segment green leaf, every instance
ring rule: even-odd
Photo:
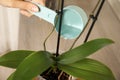
[[[110,69],[103,64],[95,60],[90,59],[86,58],[86,59],[81,60],[77,62],[67,65],[58,64],[59,69],[60,69],[69,74],[73,76],[78,77],[84,80],[115,80],[115,79]]]
[[[53,65],[53,59],[51,58],[52,56],[53,55],[49,53],[44,51],[39,51],[37,52],[36,52],[30,55],[24,59],[18,67],[16,71],[15,72],[13,79],[14,80],[30,80],[43,72],[51,66]]]
[[[3,66],[13,68],[17,68],[18,65],[29,55],[35,51],[20,50],[15,50],[17,51],[13,51],[9,52],[6,54],[0,57],[0,65]]]
[[[15,72],[13,72],[8,78],[7,80],[13,80],[13,77]]]
[[[82,59],[92,54],[98,50],[114,42],[112,40],[101,38],[103,39],[96,39],[85,43],[80,46],[78,46],[78,47],[64,53],[57,58],[58,59],[58,63],[65,64],[73,63]]]

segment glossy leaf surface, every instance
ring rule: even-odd
[[[57,58],[58,59],[58,63],[64,64],[68,64],[73,63],[82,59],[92,54],[98,50],[114,42],[112,41],[111,40],[102,38],[103,39],[97,39],[87,42],[84,44],[80,46],[78,46],[78,47],[64,53]]]
[[[89,59],[84,59],[82,60],[81,60],[77,62],[67,65],[60,65],[59,63],[59,68],[65,72],[76,77],[78,77],[84,80],[115,80],[115,79],[110,69],[103,64],[95,60]]]
[[[15,73],[14,71],[8,78],[7,80],[15,80],[13,78]]]
[[[6,54],[0,57],[0,65],[3,66],[13,68],[17,68],[18,65],[29,55],[35,51],[20,50],[15,50],[17,51],[13,51],[9,52]]]
[[[30,55],[24,59],[18,67],[14,75],[13,80],[30,80],[43,72],[50,67],[53,63],[53,61],[51,57],[52,55],[50,53],[43,51],[40,51],[36,52]]]

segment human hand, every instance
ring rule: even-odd
[[[26,0],[0,0],[0,5],[1,5],[14,8],[19,8],[21,13],[26,16],[28,16],[28,17],[32,15],[32,14],[27,11],[38,12],[39,11],[38,7],[30,2],[29,1],[31,0],[27,1],[29,0],[24,1]],[[42,5],[45,5],[45,0],[33,0],[31,1],[36,2]]]

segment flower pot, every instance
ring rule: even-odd
[[[58,69],[54,70],[51,69],[53,68],[50,68],[44,72],[39,76],[33,79],[34,80],[77,80],[75,79],[74,79],[69,75],[65,73]]]
[[[33,79],[34,80],[48,80],[42,77],[42,76],[39,76]],[[67,80],[79,80],[81,79],[70,77],[69,76]],[[64,79],[59,79],[62,80]],[[64,78],[64,77],[63,76],[63,78]]]

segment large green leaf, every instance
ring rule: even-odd
[[[13,72],[8,78],[7,80],[13,80],[13,79],[15,72]]]
[[[53,66],[53,61],[51,57],[52,57],[52,54],[49,53],[44,51],[40,51],[36,52],[30,55],[24,59],[18,67],[16,71],[15,72],[14,77],[13,75],[13,80],[30,80],[36,76],[40,74],[50,67],[52,64]]]
[[[110,69],[103,64],[95,60],[90,59],[86,58],[84,59],[79,61],[68,65],[63,65],[65,64],[61,65],[63,64],[58,64],[59,69],[60,69],[67,73],[76,77],[78,77],[84,80],[115,80],[115,79]]]
[[[110,44],[114,42],[113,41],[108,39],[103,38],[101,39],[96,39],[85,43],[80,46],[79,46],[76,48],[66,52],[61,55],[56,59],[58,59],[58,63],[65,64],[67,64],[75,62],[80,60],[92,54],[98,50],[104,47],[105,46]]]
[[[15,50],[17,51],[13,51],[9,52],[6,54],[0,57],[0,65],[3,66],[12,68],[16,68],[25,58],[26,57],[35,51],[20,50]]]

